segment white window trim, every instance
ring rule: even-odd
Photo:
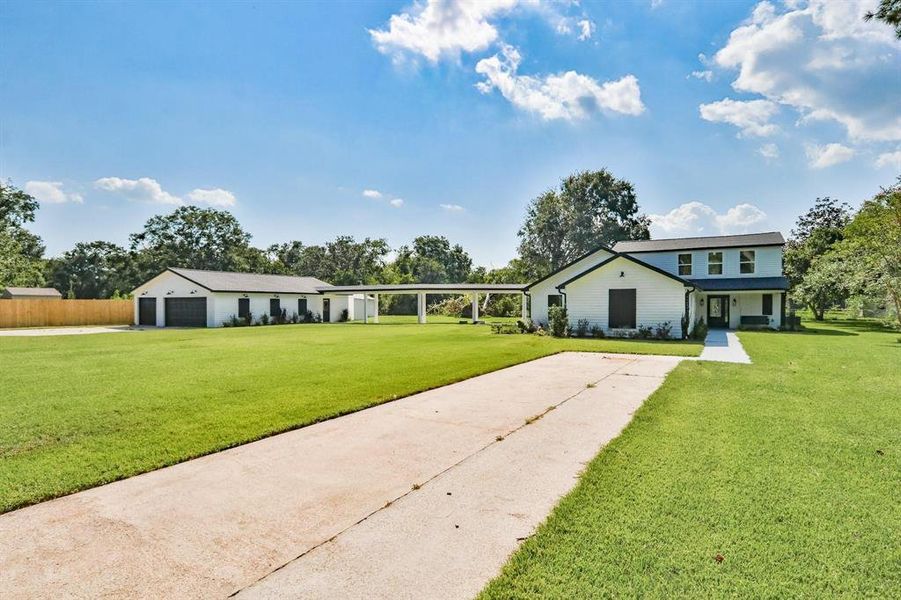
[[[686,253],[677,253],[677,274],[681,277],[689,277],[693,276],[693,253],[690,252]],[[685,274],[681,273],[681,267],[686,265],[682,265],[679,261],[680,256],[689,256],[689,261],[687,265],[689,269],[689,272]]]
[[[707,251],[707,276],[720,277],[725,274],[725,252],[721,250],[715,251]],[[720,273],[716,274],[710,272],[710,264],[720,264]],[[717,263],[711,263],[710,259],[710,255],[714,253],[720,254],[720,261]]]
[[[739,275],[754,275],[757,273],[756,268],[756,249],[739,249]],[[751,262],[752,266],[752,271],[748,273],[742,272],[741,268],[743,263],[742,258],[742,252],[749,252],[753,253],[754,258]]]

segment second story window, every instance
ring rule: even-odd
[[[756,252],[752,250],[742,250],[740,253],[740,274],[752,274],[755,272]]]
[[[681,276],[692,276],[692,254],[688,253],[684,254],[678,254],[678,274]]]
[[[723,254],[720,250],[719,252],[708,252],[708,275],[723,275]]]

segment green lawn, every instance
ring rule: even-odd
[[[492,335],[488,327],[468,325],[334,325],[324,324],[205,330],[164,330],[79,336],[0,338],[0,512],[151,470],[416,392],[567,349],[620,352],[698,355],[701,346],[691,343],[614,340],[562,340],[526,335]]]
[[[753,366],[691,362],[682,363],[639,411],[624,433],[591,461],[579,483],[483,593],[482,600],[498,598],[707,597],[781,598],[786,597],[899,597],[901,582],[901,336],[864,322],[806,322],[807,333],[740,332],[739,336],[754,361]]]

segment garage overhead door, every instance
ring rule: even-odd
[[[139,325],[146,326],[156,326],[156,298],[139,298]]]
[[[206,327],[207,323],[206,310],[206,298],[165,298],[165,325],[170,326],[193,327]]]

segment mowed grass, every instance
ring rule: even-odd
[[[897,598],[901,589],[901,345],[898,332],[886,332],[871,324],[848,322],[806,323],[807,333],[740,332],[739,336],[755,363],[747,365],[684,362],[643,406],[623,434],[593,459],[576,487],[482,593],[481,599],[642,597],[713,598],[858,597]]]
[[[700,344],[619,340],[563,340],[527,335],[493,335],[487,326],[457,325],[388,325],[324,324],[202,330],[162,330],[78,336],[0,338],[0,512],[6,511],[171,464],[431,388],[567,349],[575,350],[698,355]]]

